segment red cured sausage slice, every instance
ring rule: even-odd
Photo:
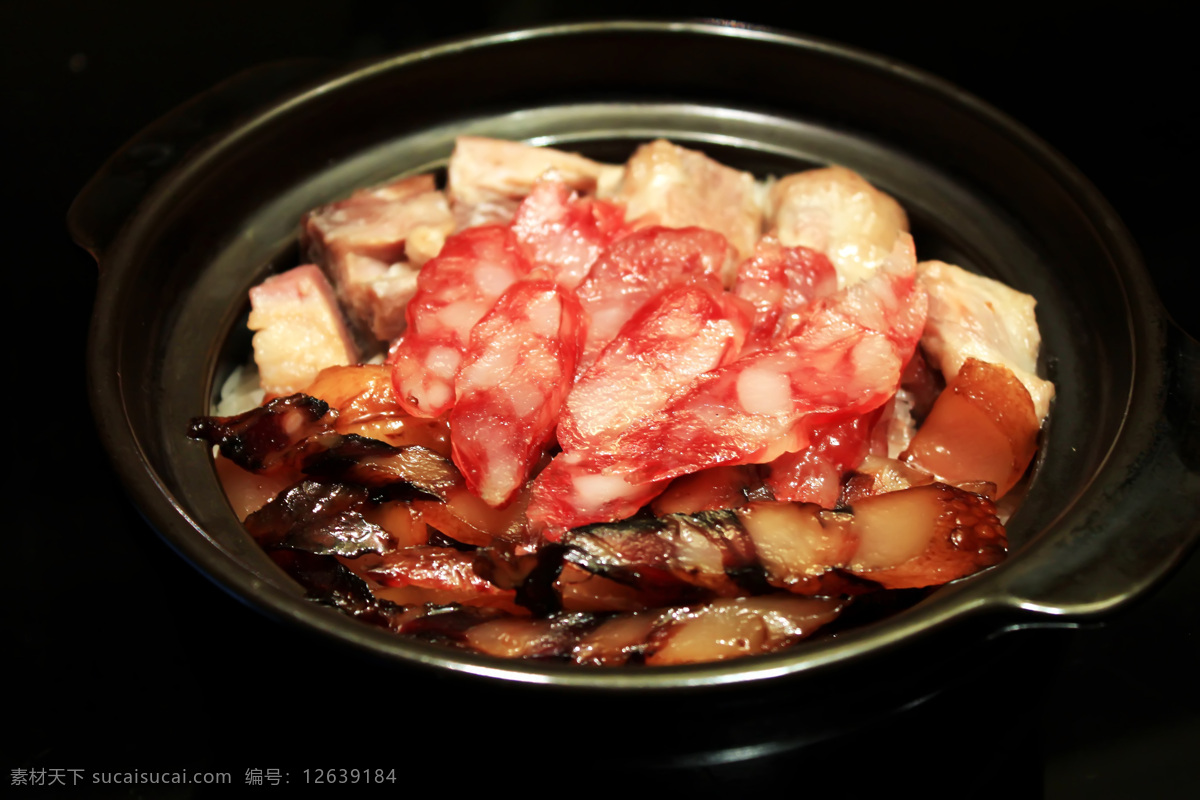
[[[469,347],[457,377],[455,406],[450,416],[453,460],[462,472],[470,490],[490,505],[499,507],[509,502],[532,473],[554,437],[554,429],[573,378],[582,331],[580,310],[574,298],[549,280],[524,280],[512,286],[472,331]]]
[[[723,235],[698,228],[671,229],[659,227],[649,227],[616,241],[596,262],[576,291],[588,321],[588,330],[579,366],[581,371],[591,365],[601,351],[619,332],[623,326],[644,304],[673,283],[694,281],[702,276],[719,275],[733,254]]]
[[[750,321],[748,310],[732,296],[708,284],[673,286],[645,304],[621,330],[620,334],[604,349],[595,363],[577,380],[568,397],[558,429],[558,440],[564,450],[611,450],[621,434],[633,423],[661,409],[673,394],[700,375],[735,359],[741,350]]]
[[[547,180],[539,182],[522,202],[512,223],[512,229],[520,241],[527,246],[531,259],[536,266],[547,269],[559,285],[572,291],[581,283],[596,260],[612,241],[628,233],[629,229],[624,223],[624,210],[621,206],[591,198],[579,198],[564,182]]]
[[[558,541],[565,531],[584,525],[628,518],[664,491],[671,482],[667,480],[653,482],[625,480],[625,476],[607,471],[607,466],[614,460],[610,457],[594,458],[580,452],[557,455],[537,477],[532,486],[532,494],[527,516],[532,530],[548,541]]]
[[[785,454],[769,463],[769,472],[764,482],[771,489],[776,500],[813,503],[831,510],[837,505],[841,490],[841,480],[846,473],[856,468],[870,452],[875,427],[884,406],[871,412],[833,423],[814,431],[809,446],[797,452]]]
[[[800,320],[802,309],[814,300],[831,294],[837,290],[837,274],[828,258],[817,251],[804,247],[783,247],[775,239],[768,237],[761,240],[756,247],[754,256],[739,265],[733,294],[752,302],[755,309],[753,326],[746,343],[746,352],[754,352],[787,338]]]
[[[530,271],[531,266],[515,236],[505,226],[484,226],[463,231],[449,238],[438,256],[427,263],[420,273],[417,293],[407,307],[407,330],[392,348],[388,358],[397,399],[406,412],[414,416],[428,418],[440,416],[455,402],[454,382],[473,327],[492,307],[501,294]]]
[[[655,482],[720,464],[762,463],[807,446],[816,427],[868,412],[883,405],[896,392],[904,366],[911,357],[923,329],[928,299],[915,283],[915,251],[910,236],[902,233],[890,259],[875,276],[814,304],[789,340],[705,375],[661,413],[624,438],[623,456],[609,468],[638,481]]]
[[[675,396],[664,410],[626,431],[620,453],[570,465],[572,469],[535,482],[530,516],[536,523],[569,528],[610,510],[623,512],[638,498],[655,494],[672,478],[722,464],[764,463],[808,445],[814,429],[867,413],[883,405],[898,387],[902,369],[914,351],[925,321],[926,297],[915,283],[915,254],[911,238],[903,234],[886,266],[876,276],[814,304],[789,340],[702,376],[686,391]],[[565,485],[577,500],[583,493],[580,488],[594,489],[588,505],[574,518],[558,499],[547,496]],[[544,513],[546,507],[562,513]]]

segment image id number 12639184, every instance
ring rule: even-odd
[[[343,784],[376,783],[395,783],[395,769],[332,769],[305,769],[303,772],[306,784]]]

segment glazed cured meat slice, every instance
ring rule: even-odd
[[[876,276],[815,304],[792,336],[784,342],[705,375],[651,419],[625,435],[621,455],[606,468],[610,473],[624,475],[629,482],[652,483],[721,464],[764,463],[808,446],[814,429],[878,409],[896,392],[904,366],[911,357],[925,321],[925,295],[916,285],[912,238],[902,234],[890,259]]]
[[[454,213],[460,229],[476,225],[509,222],[523,198],[530,194],[535,184],[548,174],[573,190],[585,194],[610,194],[624,171],[620,166],[602,164],[578,155],[547,147],[536,147],[522,143],[481,137],[465,136],[457,138],[448,166],[448,177]]]
[[[357,324],[380,340],[390,341],[405,328],[404,307],[415,292],[417,270],[440,250],[446,236],[454,230],[454,222],[447,199],[436,187],[432,174],[406,178],[381,187],[356,191],[347,199],[313,210],[303,220],[304,243],[310,257],[324,268],[333,281],[342,302]]]
[[[697,228],[675,229],[651,227],[636,232],[616,241],[601,256],[575,291],[588,320],[587,335],[579,364],[581,371],[589,367],[607,344],[615,338],[625,324],[650,300],[672,284],[679,282],[695,282],[707,276],[719,276],[732,255],[722,234]]]
[[[528,479],[554,439],[554,429],[574,375],[582,328],[578,302],[554,283],[546,280],[526,280],[513,285],[474,329],[456,383],[457,398],[450,418],[453,455],[471,490],[491,506],[502,506],[509,502]]]
[[[808,637],[838,616],[845,602],[838,599],[773,595],[760,597],[727,598],[679,607],[604,617],[595,614],[561,612],[542,618],[531,618],[484,608],[409,608],[386,615],[391,627],[399,632],[499,657],[534,659],[568,659],[579,664],[611,666],[634,662],[665,666],[736,658],[782,650]]]
[[[445,419],[431,420],[411,417],[402,410],[396,400],[391,375],[391,368],[383,364],[359,364],[327,368],[303,392],[323,400],[337,410],[336,430],[343,434],[354,434],[382,441],[394,446],[419,445],[449,457],[449,436]]]
[[[569,395],[558,428],[558,441],[564,450],[604,451],[614,449],[621,434],[632,424],[661,409],[673,394],[702,374],[734,360],[741,350],[749,324],[748,311],[728,294],[709,284],[672,286],[648,302],[624,326],[618,336],[604,348],[599,357],[575,383]]]
[[[243,469],[254,472],[266,472],[282,467],[297,467],[311,450],[310,442],[315,439],[322,439],[332,434],[337,415],[325,401],[303,394],[273,399],[264,405],[231,417],[197,417],[189,423],[188,436],[218,447],[222,455]]]
[[[733,293],[751,303],[755,310],[753,325],[746,342],[746,352],[754,352],[787,338],[800,321],[802,309],[814,300],[831,294],[837,290],[837,274],[829,260],[821,253],[805,247],[785,247],[772,237],[764,237],[757,245],[753,256],[739,265]]]
[[[785,246],[805,246],[826,254],[837,270],[840,288],[849,286],[873,274],[888,258],[897,235],[908,230],[907,217],[900,205],[891,197],[873,186],[855,172],[838,166],[791,174],[774,183],[769,192],[768,230]]]
[[[587,526],[568,532],[563,538],[565,562],[620,584],[634,587],[653,604],[673,604],[717,596],[733,597],[767,590],[760,573],[756,574],[753,544],[731,511],[690,515],[675,514],[660,518],[630,520]]]
[[[919,264],[919,282],[929,296],[929,316],[922,344],[931,364],[940,370],[949,383],[969,358],[1004,366],[1020,380],[1032,399],[1039,424],[1045,419],[1054,393],[1054,385],[1036,375],[1040,335],[1035,314],[1036,299],[1004,284],[940,261],[930,261]]]
[[[809,637],[820,628],[836,619],[844,605],[844,600],[829,598],[805,598],[781,595],[719,600],[702,607],[681,610],[671,614],[649,637],[643,654],[644,664],[661,666],[723,660],[779,651]]]
[[[397,587],[411,586],[430,589],[450,590],[470,594],[512,595],[513,591],[497,588],[475,571],[473,553],[450,548],[420,545],[397,550],[383,555],[379,562],[367,570],[368,576],[386,586]]]
[[[508,228],[501,226],[484,226],[459,232],[448,239],[440,254],[425,265],[420,274],[418,291],[407,307],[407,330],[391,349],[387,360],[392,366],[392,378],[397,400],[407,413],[422,418],[438,417],[451,408],[455,400],[454,383],[473,328],[510,286],[527,275],[532,267],[523,254],[523,248]]]
[[[314,265],[304,265],[271,277],[249,291],[251,310],[247,326],[256,333],[253,338],[254,358],[259,370],[261,385],[267,396],[290,395],[303,389],[326,367],[355,363],[358,359],[358,352],[331,287],[319,268]]]
[[[554,180],[544,180],[538,182],[517,210],[511,226],[518,239],[528,247],[531,260],[535,266],[546,270],[565,289],[574,290],[583,280],[594,263],[611,242],[628,232],[624,222],[624,210],[619,206],[592,198],[581,198],[564,183]]]
[[[985,497],[940,483],[862,499],[849,512],[825,510],[815,504],[757,500],[737,509],[671,515],[587,526],[567,532],[562,538],[563,560],[579,573],[562,572],[578,588],[584,575],[596,576],[626,589],[593,591],[587,599],[576,587],[570,595],[571,608],[585,601],[590,610],[623,610],[640,601],[646,607],[784,590],[801,595],[840,593],[857,577],[893,588],[921,588],[964,577],[1002,560],[1007,542],[993,502]],[[614,603],[606,609],[606,593]]]
[[[814,431],[809,445],[800,451],[784,454],[769,463],[765,482],[777,500],[813,503],[830,510],[838,504],[844,476],[859,466],[870,452],[877,422],[887,405],[866,414],[832,423]]]
[[[1032,400],[1024,387],[1006,367],[973,359],[967,360],[936,401],[902,457],[907,463],[938,476],[940,480],[954,484],[982,481],[994,484],[996,498],[1004,496],[1024,474],[1036,452],[1039,427]]]
[[[750,257],[762,231],[762,212],[753,175],[720,164],[702,153],[686,149],[664,140],[657,140],[639,148],[626,164],[624,177],[615,198],[625,204],[628,219],[642,225],[659,225],[673,228],[698,227],[718,232],[725,236],[741,258]]]

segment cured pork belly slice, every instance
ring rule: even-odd
[[[678,611],[670,616],[670,621],[655,629],[649,638],[643,660],[648,665],[670,665],[722,660],[778,651],[812,635],[820,627],[833,621],[843,608],[844,602],[830,598],[808,598],[775,595],[751,598],[719,599],[706,606]]]
[[[522,143],[481,137],[465,136],[457,139],[448,166],[448,179],[455,218],[460,229],[481,224],[506,223],[511,220],[522,199],[530,194],[535,184],[550,172],[558,181],[583,194],[611,194],[623,171],[621,166],[601,164],[579,155],[545,147],[537,147]]]
[[[852,285],[872,275],[886,260],[899,233],[908,231],[907,217],[900,205],[890,196],[876,188],[855,172],[840,166],[834,166],[789,175],[772,184],[768,197],[768,228],[785,247],[804,246],[826,254],[837,270],[840,288]]]
[[[249,292],[251,305],[248,326],[255,334],[253,338],[254,358],[259,370],[262,387],[268,396],[291,395],[307,387],[324,368],[357,362],[359,354],[328,280],[316,265],[301,266],[269,278]]]
[[[942,372],[947,382],[952,381],[969,358],[1007,367],[1030,393],[1039,424],[1045,419],[1055,390],[1052,383],[1036,375],[1040,335],[1035,314],[1036,299],[996,281],[939,261],[929,261],[918,264],[918,281],[929,296],[929,313],[921,344],[931,364]]]
[[[391,340],[405,329],[404,307],[415,292],[418,268],[439,252],[446,236],[454,230],[454,221],[446,196],[437,189],[432,175],[426,174],[399,180],[378,188],[358,190],[344,200],[314,210],[304,217],[304,240],[310,257],[325,268],[354,321],[381,341]]]
[[[577,589],[591,575],[633,591],[604,590],[617,604],[608,608],[599,592],[585,601],[581,591],[572,590],[572,601],[586,602],[592,610],[624,610],[641,601],[644,607],[767,593],[776,588],[803,595],[823,594],[850,587],[843,572],[893,588],[918,588],[940,584],[972,574],[1003,559],[1008,542],[992,501],[981,495],[939,483],[858,499],[851,511],[826,511],[815,504],[756,500],[736,509],[633,519],[572,529],[562,536],[563,561],[575,569],[567,577]]]
[[[763,218],[753,175],[723,165],[696,151],[688,150],[662,139],[641,146],[626,164],[624,177],[615,195],[616,199],[625,203],[627,218],[643,225],[659,225],[674,228],[695,226],[722,233],[743,259],[750,257],[761,234]],[[732,285],[732,270],[737,265],[731,264],[723,275],[726,285]]]

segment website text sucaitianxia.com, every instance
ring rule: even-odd
[[[235,774],[230,772],[160,771],[94,771],[76,768],[13,768],[10,772],[10,787],[82,787],[96,785],[235,785]],[[278,786],[296,782],[306,784],[363,784],[396,783],[395,769],[339,768],[292,770],[250,768],[238,776],[243,786]]]

